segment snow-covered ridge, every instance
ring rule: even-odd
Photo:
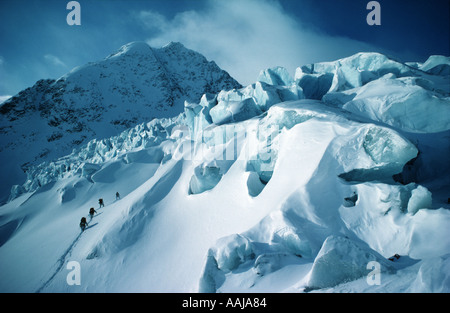
[[[375,53],[363,53],[340,60],[300,67],[295,77],[290,77],[285,69],[278,67],[262,71],[254,85],[204,93],[199,101],[185,101],[183,113],[142,123],[105,139],[93,139],[66,156],[30,168],[26,184],[16,187],[10,202],[0,208],[1,253],[0,266],[4,279],[0,283],[0,290],[52,292],[134,291],[157,292],[390,292],[449,292],[450,242],[446,236],[450,218],[447,188],[450,184],[450,115],[446,114],[450,104],[445,67],[446,58],[431,58],[428,73],[422,64],[405,64]],[[68,286],[63,264],[71,260],[79,262],[84,272],[81,286]],[[76,225],[101,196],[107,203],[92,219],[90,228],[80,235]],[[33,253],[39,263],[21,256]],[[120,191],[121,199],[110,198],[116,191]],[[378,268],[377,276],[368,276],[374,268]],[[136,54],[147,48],[138,45]]]

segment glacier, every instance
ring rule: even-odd
[[[185,97],[177,113],[143,121],[109,136],[92,138],[77,146],[69,153],[27,166],[25,179],[11,187],[8,201],[0,207],[0,291],[5,292],[307,292],[421,292],[444,293],[450,291],[449,189],[450,183],[450,130],[448,57],[433,56],[424,63],[414,62],[403,63],[378,53],[360,53],[340,60],[299,66],[293,78],[286,69],[275,67],[261,71],[254,84],[204,91],[195,99]],[[142,43],[124,47],[107,59],[113,60],[125,54],[132,60],[150,48]],[[81,285],[68,285],[66,265],[71,261],[80,262]],[[172,44],[158,52],[167,69],[177,69],[182,61],[170,61],[169,57],[181,48]],[[98,211],[83,233],[78,227],[80,217],[87,216],[90,206]],[[84,76],[90,76],[91,66],[72,71]],[[98,209],[98,198],[104,198],[106,206]],[[378,265],[377,279],[368,280]],[[180,78],[189,90],[190,80]]]

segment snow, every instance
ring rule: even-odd
[[[354,280],[367,275],[367,267],[370,262],[378,262],[380,265],[380,273],[396,271],[393,267],[387,260],[377,253],[369,248],[359,243],[342,236],[330,236],[324,242],[322,247],[314,261],[310,274],[309,273],[308,287],[313,289],[320,288],[334,287],[339,284]]]
[[[337,92],[360,87],[371,81],[379,78],[388,73],[395,75],[397,77],[409,76],[413,74],[413,68],[379,53],[358,53],[352,56],[331,62],[324,62],[306,65],[297,68],[295,75],[295,80],[299,82],[304,89],[308,89],[307,93],[314,99],[319,99],[328,92]]]
[[[251,243],[248,238],[242,237],[244,236],[238,234],[234,234],[227,237],[220,238],[216,243],[215,247],[211,251],[208,255],[209,257],[213,257],[216,261],[218,269],[225,272],[229,272],[237,268],[241,264],[250,259],[254,257],[254,254]]]
[[[214,107],[210,111],[210,115],[213,122],[218,125],[231,122],[237,122],[246,120],[253,117],[261,114],[262,112],[258,107],[255,102],[252,98],[250,98],[240,101],[229,101],[227,102],[221,101]]]
[[[201,99],[199,104],[193,104],[185,102],[185,110],[184,108],[186,123],[192,135],[193,139],[197,139],[196,137],[209,125],[213,123],[209,112],[211,108],[215,105],[216,97],[215,95],[204,94]]]
[[[410,291],[414,293],[428,293],[432,292],[437,293],[444,293],[448,292],[448,287],[450,280],[448,270],[450,266],[450,255],[446,255],[439,257],[431,258],[428,260],[421,262],[418,272],[417,276],[413,282],[411,283],[411,287]]]
[[[369,175],[373,175],[372,180],[385,178],[401,172],[405,163],[417,156],[418,152],[417,148],[409,141],[390,129],[369,124],[366,126],[362,127],[360,131],[356,132],[345,138],[346,142],[340,143],[337,148],[341,163],[346,173],[345,179],[350,181],[354,180],[358,180],[361,172],[363,175],[363,179],[368,180]],[[353,160],[355,149],[359,150],[359,159]]]
[[[298,68],[295,75],[297,84],[301,87],[303,91],[306,98],[311,99],[315,99],[320,100],[330,90],[333,80],[334,74],[330,73],[319,74],[315,74],[303,73],[302,69]]]
[[[423,71],[427,72],[434,75],[450,75],[450,57],[448,57],[440,55],[432,55],[421,65],[418,68]]]
[[[192,194],[198,194],[208,190],[213,189],[217,185],[223,175],[220,172],[220,168],[216,166],[212,166],[203,164],[202,166],[195,168],[194,173],[190,181],[189,186],[189,192]]]
[[[265,70],[260,73],[257,79],[257,81],[264,82],[271,85],[286,86],[291,85],[294,81],[290,74],[289,73],[286,68],[280,67],[273,67],[275,68],[270,68]]]
[[[25,180],[13,187],[9,201],[0,207],[0,291],[7,292],[446,292],[450,290],[449,189],[450,166],[449,115],[442,113],[449,104],[448,94],[442,87],[447,78],[442,72],[425,73],[421,64],[410,66],[375,53],[362,53],[345,59],[300,67],[293,80],[283,68],[265,69],[255,84],[217,92],[205,90],[198,100],[185,99],[183,110],[176,114],[135,124],[110,136],[92,138],[69,153],[28,167]],[[170,56],[179,52],[179,44],[171,43],[154,54],[167,69],[177,69],[185,60],[170,61]],[[142,44],[130,44],[107,58],[111,61],[123,57],[138,58],[152,49]],[[80,263],[81,285],[69,285],[67,264],[74,261]],[[83,233],[78,226],[81,217],[86,216],[92,206],[97,212]],[[375,263],[380,265],[380,283],[367,281]],[[89,66],[74,70],[73,75],[93,76]],[[441,59],[431,59],[430,64],[443,64]],[[98,198],[104,198],[105,207],[99,207]],[[177,71],[187,87],[191,84]]]
[[[416,79],[384,77],[368,83],[363,87],[349,90],[343,93],[335,93],[324,96],[324,101],[331,104],[341,104],[344,109],[357,114],[368,117],[373,120],[380,121],[410,132],[421,132],[425,133],[436,132],[441,132],[450,129],[450,122],[448,118],[450,112],[449,97],[443,97],[436,93],[420,86],[428,83],[428,87],[433,83]]]
[[[242,89],[235,89],[225,92],[220,92],[217,96],[217,105],[211,108],[209,112],[213,123],[218,124],[222,124],[232,122],[237,122],[249,119],[267,111],[272,105],[286,101],[303,99],[303,91],[294,83],[290,81],[291,85],[286,85],[285,81],[280,85],[270,85],[263,81],[259,81]]]
[[[424,209],[431,208],[432,206],[432,195],[430,191],[425,187],[419,185],[418,187],[411,191],[411,196],[408,202],[407,209],[408,212],[414,214],[420,209]]]

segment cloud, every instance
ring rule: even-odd
[[[58,66],[67,67],[67,65],[57,57],[53,55],[49,54],[45,54],[47,55],[44,55],[45,60],[51,64],[55,66]]]
[[[208,1],[203,9],[180,12],[170,19],[156,12],[150,11],[140,11],[137,17],[143,25],[148,28],[150,35],[147,41],[152,47],[159,47],[171,41],[179,41],[189,48],[198,51],[227,71],[240,82],[245,85],[253,83],[261,70],[274,66],[285,66],[292,75],[297,67],[306,64],[321,61],[338,59],[361,51],[376,50],[369,45],[362,42],[342,37],[334,37],[309,28],[304,25],[295,17],[286,12],[278,2],[267,0],[235,0],[221,1]]]
[[[158,29],[162,30],[167,28],[167,25],[168,21],[165,16],[157,12],[149,11],[141,11],[137,13],[138,21],[140,21],[143,25],[145,27],[148,29],[154,29],[158,30]]]
[[[9,95],[0,95],[0,104],[2,104],[2,103],[12,97]]]

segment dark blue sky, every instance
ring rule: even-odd
[[[432,54],[440,54],[449,55],[450,45],[450,0],[380,0],[382,22],[382,26],[368,26],[365,19],[361,17],[363,8],[370,1],[362,0],[338,0],[326,1],[304,0],[300,1],[292,0],[282,0],[281,2],[286,10],[290,11],[297,15],[300,20],[307,24],[317,27],[331,35],[344,35],[354,39],[365,41],[380,47],[400,52],[406,49],[411,50],[412,56],[416,55],[421,58],[425,58]]]
[[[73,67],[101,59],[118,49],[122,45],[131,41],[146,41],[153,46],[160,46],[170,41],[180,41],[187,47],[202,53],[209,59],[215,61],[243,84],[252,83],[261,69],[277,65],[285,66],[292,74],[297,66],[313,62],[334,60],[357,52],[370,50],[385,53],[405,61],[424,61],[429,55],[436,54],[450,55],[450,5],[448,0],[379,0],[381,7],[381,26],[369,26],[366,22],[368,0],[252,0],[242,1],[218,0],[214,1],[202,0],[79,0],[81,7],[81,26],[70,26],[66,24],[67,0],[0,0],[0,95],[12,95],[31,85],[40,78],[56,78],[70,71]]]

